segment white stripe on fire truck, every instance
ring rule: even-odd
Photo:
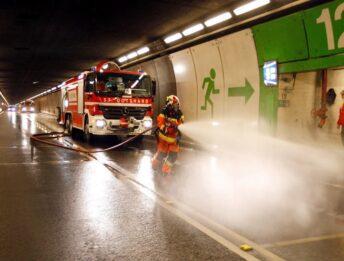
[[[124,103],[106,103],[90,102],[85,102],[85,105],[94,105],[109,106],[120,107],[118,106],[133,107],[149,107],[153,105],[150,104],[138,104],[134,103],[136,104]]]

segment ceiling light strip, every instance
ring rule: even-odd
[[[195,33],[200,31],[204,29],[204,25],[201,23],[194,25],[184,30],[182,33],[184,36],[188,36]]]
[[[233,11],[235,15],[239,16],[240,15],[251,11],[266,5],[270,3],[272,1],[268,0],[256,0],[248,3],[237,8]]]
[[[146,46],[144,47],[143,47],[136,51],[138,55],[141,55],[149,52],[151,50]]]
[[[153,56],[172,51],[184,45],[186,45],[202,39],[233,28],[253,21],[267,16],[270,15],[283,11],[294,7],[300,5],[310,2],[312,0],[296,0],[296,1],[280,7],[276,9],[268,11],[246,19],[236,23],[230,24],[221,28],[215,30],[195,37],[186,41],[169,47],[163,50],[142,58],[140,58],[134,61],[129,62],[124,65],[125,67],[126,68],[141,61],[148,59]]]
[[[174,42],[181,39],[183,37],[181,33],[177,32],[179,33],[176,33],[165,38],[164,41],[167,44]]]
[[[204,22],[207,27],[210,27],[223,22],[228,20],[232,18],[232,16],[230,12],[225,12],[221,14],[216,16],[209,19]]]

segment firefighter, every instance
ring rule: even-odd
[[[157,140],[157,151],[152,161],[152,166],[154,170],[158,170],[162,165],[162,174],[170,174],[172,169],[173,165],[177,159],[177,156],[180,149],[179,147],[180,133],[177,127],[184,122],[184,117],[180,109],[180,105],[178,97],[174,95],[171,95],[166,98],[166,105],[158,116],[157,119],[157,128],[156,132]]]
[[[344,102],[343,102],[342,106],[341,106],[339,114],[339,118],[337,122],[337,126],[339,130],[341,127],[341,133],[342,143],[344,146]],[[344,90],[341,91],[341,96],[343,100],[344,101]]]

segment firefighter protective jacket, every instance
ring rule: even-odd
[[[159,115],[158,114],[157,121],[157,125],[159,130],[158,133],[158,137],[166,142],[171,143],[176,143],[178,138],[179,138],[180,133],[178,129],[178,126],[184,122],[184,117],[181,111],[179,109],[177,112],[172,109],[165,107]]]

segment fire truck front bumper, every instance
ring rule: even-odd
[[[89,131],[94,135],[107,135],[126,136],[137,135],[147,130],[148,129],[152,128],[153,122],[150,117],[146,117],[142,120],[137,120],[134,118],[129,119],[127,125],[121,125],[120,120],[112,120],[114,119],[109,120],[102,117],[96,117],[90,122]],[[151,135],[153,131],[149,131],[143,135]]]

